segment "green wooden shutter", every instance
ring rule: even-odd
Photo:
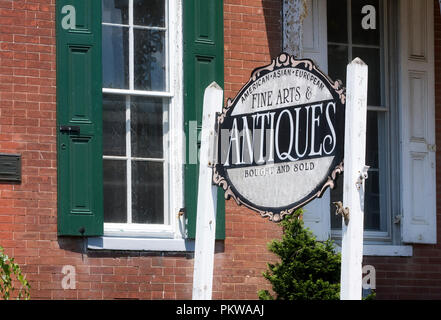
[[[185,98],[184,96],[186,142],[185,189],[185,204],[187,223],[187,238],[195,238],[197,201],[198,169],[198,165],[193,163],[195,158],[193,150],[198,150],[198,146],[191,145],[192,137],[197,136],[199,144],[201,125],[204,89],[214,80],[223,88],[224,82],[223,27],[223,0],[193,0],[189,1],[185,0],[184,5],[184,84]],[[218,198],[218,207],[216,227],[216,239],[225,239],[225,202],[222,189],[219,189]]]
[[[57,60],[57,132],[58,176],[58,235],[74,235],[94,236],[103,234],[103,202],[102,167],[102,77],[101,54],[101,1],[56,0]],[[74,14],[72,10],[66,11],[67,6],[72,6],[75,10],[75,28],[65,29],[62,25],[63,18],[70,14]]]

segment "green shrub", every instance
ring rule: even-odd
[[[9,299],[16,289],[14,285],[15,285],[16,281],[14,281],[14,277],[19,282],[21,286],[18,291],[17,295],[17,299],[30,299],[30,286],[26,278],[22,273],[19,265],[14,262],[14,258],[10,258],[4,253],[4,249],[0,246],[0,294],[4,300],[9,300]]]
[[[280,262],[273,264],[268,264],[268,269],[263,275],[272,285],[272,289],[277,296],[273,297],[268,290],[259,290],[259,298],[265,300],[338,300],[340,293],[340,279],[341,255],[333,251],[333,242],[330,240],[323,242],[317,241],[310,230],[305,228],[301,216],[303,212],[300,208],[291,216],[281,222],[283,229],[283,236],[281,241],[274,240],[269,245],[269,250],[274,253],[280,258]]]

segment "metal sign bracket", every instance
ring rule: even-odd
[[[349,223],[349,209],[348,207],[344,208],[342,202],[340,201],[336,202],[333,202],[333,203],[336,207],[336,215],[339,215],[344,218],[345,224],[346,225],[350,224]]]

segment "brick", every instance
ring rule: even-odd
[[[16,185],[0,184],[0,243],[21,262],[33,286],[31,295],[35,299],[192,299],[193,262],[192,255],[172,257],[145,254],[127,253],[102,257],[91,257],[78,251],[78,241],[74,239],[61,239],[57,238],[56,95],[55,1],[0,0],[0,149],[4,152],[20,152],[23,157],[23,183]],[[276,257],[267,251],[267,242],[281,237],[281,227],[265,221],[249,210],[239,207],[232,201],[226,201],[226,238],[223,251],[215,255],[214,298],[219,299],[257,299],[256,290],[263,288],[270,289],[270,285],[261,275],[269,261],[275,261]],[[248,79],[253,68],[267,64],[281,49],[280,0],[224,0],[224,35],[225,97],[234,97]],[[441,244],[433,246],[414,246],[414,257],[365,257],[365,264],[373,263],[377,272],[377,298],[382,299],[417,298],[423,297],[441,299],[439,288],[441,284]],[[441,23],[438,1],[434,1],[435,10],[436,120],[437,142],[441,139],[441,42]],[[76,267],[77,290],[60,290],[61,269],[66,263]],[[437,197],[441,196],[441,170],[437,170]],[[438,213],[438,231],[441,235],[441,208]],[[437,169],[441,169],[441,164],[437,162]]]

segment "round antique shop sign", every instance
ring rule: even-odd
[[[218,119],[218,154],[213,176],[214,183],[224,188],[226,199],[233,197],[236,202],[256,211],[262,216],[277,222],[314,199],[321,196],[327,187],[333,188],[336,177],[343,169],[344,125],[345,90],[339,81],[333,82],[309,59],[298,60],[282,52],[271,64],[254,70],[249,81],[245,84],[234,99],[229,99]]]

